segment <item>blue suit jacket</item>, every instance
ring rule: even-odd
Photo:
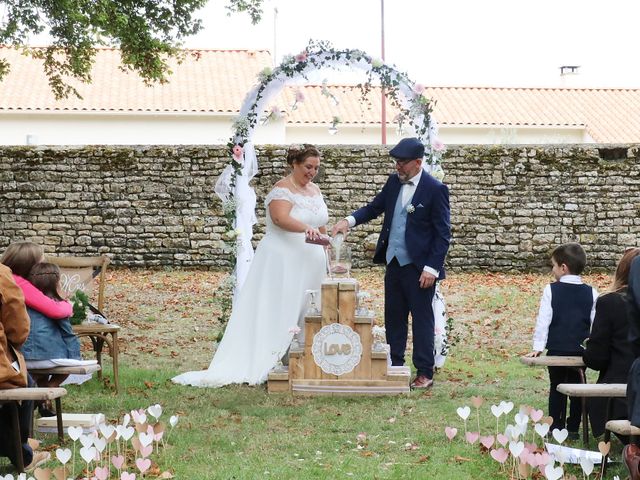
[[[451,235],[450,224],[449,190],[444,184],[423,171],[411,202],[415,210],[407,215],[407,221],[405,235],[406,245],[413,264],[420,270],[427,266],[439,271],[439,279],[445,278],[444,262],[449,247]],[[391,174],[380,193],[367,205],[361,208],[352,214],[358,224],[365,223],[384,213],[383,227],[377,245],[374,257],[374,263],[386,263],[386,252],[395,205],[402,186],[397,174]]]

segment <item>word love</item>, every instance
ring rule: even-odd
[[[323,345],[323,351],[324,355],[350,355],[352,351],[352,347],[350,343],[340,344],[330,344],[326,342]]]

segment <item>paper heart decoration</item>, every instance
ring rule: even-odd
[[[136,475],[133,473],[123,472],[120,480],[134,480],[136,479]]]
[[[77,441],[83,433],[83,431],[82,427],[75,427],[72,426],[68,427],[67,432],[69,436],[73,441]]]
[[[176,426],[179,420],[179,416],[175,415],[174,415],[170,417],[169,422],[172,428]]]
[[[160,433],[165,431],[166,427],[164,423],[162,422],[157,422],[153,427],[153,432],[156,434]]]
[[[57,449],[55,453],[56,453],[56,457],[63,465],[65,464],[71,459],[72,453],[70,449]]]
[[[466,433],[465,437],[468,443],[473,444],[477,441],[479,437],[479,433],[475,432],[466,432]]]
[[[141,424],[145,424],[147,421],[147,417],[145,413],[141,413],[133,411],[132,412],[132,417],[135,423]]]
[[[598,448],[601,454],[604,456],[608,455],[609,451],[610,451],[611,443],[609,442],[600,441],[598,445]]]
[[[544,438],[548,433],[550,428],[548,424],[544,423],[540,424],[535,424],[534,429],[537,434],[541,437]]]
[[[493,445],[496,439],[492,436],[483,436],[485,437],[480,437],[480,442],[486,449],[490,449]]]
[[[105,439],[110,440],[114,433],[116,432],[116,428],[111,425],[101,424],[99,428],[99,429],[101,433]]]
[[[123,465],[124,465],[125,459],[125,458],[122,454],[117,456],[112,456],[111,458],[111,462],[113,465],[117,470],[121,470]]]
[[[513,442],[513,441],[509,443],[509,450],[513,456],[514,457],[519,457],[522,452],[523,452],[524,448],[524,444],[522,441],[518,442]]]
[[[64,466],[58,466],[53,470],[53,474],[56,480],[67,480],[66,469]]]
[[[529,478],[531,472],[531,468],[530,464],[525,463],[522,463],[518,464],[518,471],[520,475],[521,478]]]
[[[585,475],[588,476],[593,472],[594,467],[594,463],[589,459],[585,457],[581,457],[579,462]]]
[[[473,396],[471,397],[471,401],[472,405],[476,408],[479,408],[483,403],[483,398],[478,396]]]
[[[153,437],[156,442],[159,442],[162,438],[164,434],[164,431],[160,431],[159,433],[154,434],[154,436]]]
[[[135,462],[136,466],[141,473],[143,473],[149,469],[151,465],[151,461],[150,459],[146,459],[138,458]]]
[[[50,469],[46,469],[36,468],[33,472],[33,476],[34,476],[36,480],[50,480],[51,476],[51,471]]]
[[[136,430],[132,427],[125,427],[124,429],[123,427],[121,434],[122,438],[126,441],[130,440],[133,436]]]
[[[131,443],[134,449],[134,450],[139,451],[142,447],[142,445],[138,437],[134,437],[131,439]]]
[[[522,451],[518,457],[521,463],[532,465],[532,462],[535,463],[535,455],[531,453],[529,449],[525,447]]]
[[[519,413],[515,415],[515,421],[517,425],[525,425],[528,423],[529,419],[529,418],[526,414],[522,413]]]
[[[503,413],[506,414],[510,413],[514,407],[514,406],[513,402],[507,402],[503,401],[499,403],[502,408]]]
[[[97,467],[94,472],[95,478],[98,480],[105,480],[108,478],[109,474],[109,468],[107,467]]]
[[[95,460],[98,453],[96,448],[92,446],[85,446],[80,449],[80,454],[83,459],[86,463],[89,463]]]
[[[516,440],[519,438],[520,432],[519,428],[517,428],[513,425],[507,425],[504,432],[507,437],[511,440]]]
[[[551,464],[545,466],[544,473],[547,479],[550,480],[557,480],[563,476],[564,472],[563,468],[561,466],[555,467]]]
[[[456,435],[458,431],[457,428],[447,426],[446,428],[445,426],[445,434],[449,441],[451,441]]]
[[[552,464],[554,460],[552,456],[548,454],[549,453],[545,451],[540,454],[536,454],[537,459],[537,464],[541,466],[542,465],[547,465],[551,463]]]
[[[140,433],[138,437],[140,441],[140,443],[143,447],[146,446],[150,445],[153,441],[154,436],[153,434],[145,433]]]
[[[146,423],[142,423],[138,424],[135,424],[135,430],[139,433],[143,433],[147,432],[149,425]]]
[[[503,434],[498,434],[496,437],[497,441],[503,446],[506,446],[509,440],[507,436]]]
[[[149,456],[153,451],[153,445],[146,445],[148,446],[144,446],[140,449],[140,453],[143,458],[145,458]]]
[[[553,417],[549,416],[545,417],[544,416],[541,420],[542,423],[545,423],[549,425],[550,427],[553,423]]]
[[[88,447],[94,444],[94,438],[90,436],[86,435],[81,435],[79,439],[81,444],[84,446],[82,447]]]
[[[129,414],[125,414],[123,418],[122,426],[125,427],[129,424],[131,418]]]
[[[502,464],[506,461],[508,457],[508,453],[505,449],[501,448],[500,448],[496,450],[491,450],[490,454],[493,459]]]
[[[559,429],[555,429],[551,432],[553,437],[559,444],[563,443],[566,439],[568,435],[568,433],[567,429],[557,430]]]
[[[102,438],[99,438],[94,440],[94,444],[97,450],[101,453],[103,452],[106,447],[107,442],[106,439]]]
[[[541,420],[543,416],[543,411],[541,410],[537,410],[532,408],[529,414],[531,419],[533,422],[537,422]]]
[[[7,474],[6,476],[0,475],[0,480],[14,480],[14,478],[12,474]]]
[[[502,412],[502,407],[498,405],[492,405],[490,409],[491,409],[492,414],[497,418],[498,418],[502,415],[503,411]]]
[[[458,407],[456,411],[459,416],[464,420],[466,420],[469,416],[471,412],[471,411],[470,407],[466,406],[462,407]]]
[[[157,419],[161,416],[162,412],[162,408],[161,405],[157,404],[152,406],[148,407],[147,412],[155,418]]]

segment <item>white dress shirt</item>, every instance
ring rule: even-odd
[[[553,317],[551,285],[547,284],[544,289],[540,305],[533,337],[533,350],[540,352],[545,349],[548,337],[549,328]],[[583,284],[581,277],[578,275],[563,275],[558,282],[574,284]],[[591,325],[595,316],[595,309],[598,293],[596,289],[592,287],[593,301],[590,317]]]
[[[417,186],[422,174],[422,169],[418,174],[411,178],[405,183],[401,186],[401,201],[403,206],[406,207],[411,201],[416,190]],[[423,270],[433,275],[437,278],[439,275],[439,271],[435,269],[428,266],[424,266]],[[354,227],[356,223],[355,217],[349,215],[346,219],[350,228]]]

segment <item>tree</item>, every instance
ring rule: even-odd
[[[202,27],[201,20],[194,17],[194,13],[205,4],[208,0],[0,0],[0,11],[4,8],[4,14],[0,13],[0,44],[14,46],[21,49],[23,53],[44,61],[44,69],[56,98],[66,98],[71,94],[80,96],[75,88],[66,82],[71,78],[87,83],[91,82],[90,73],[97,46],[119,47],[124,68],[136,71],[148,83],[165,83],[170,72],[167,61],[171,57],[179,57],[182,53],[180,49],[182,39],[198,32]],[[262,14],[261,5],[264,0],[228,0],[227,11],[248,13],[255,24],[259,21]],[[29,36],[45,32],[52,38],[51,46],[36,48],[25,45]],[[10,69],[10,64],[6,59],[0,58],[0,82]]]

